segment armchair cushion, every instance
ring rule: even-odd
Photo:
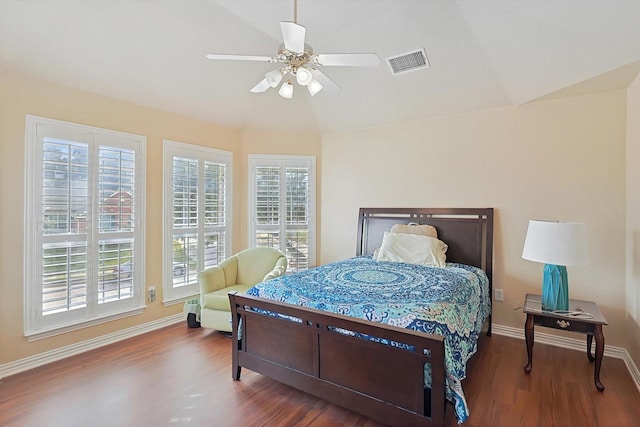
[[[212,309],[217,310],[230,311],[230,303],[228,293],[232,291],[236,291],[240,293],[244,293],[254,285],[231,285],[231,286],[212,292],[208,293],[204,295],[204,302],[202,306]]]

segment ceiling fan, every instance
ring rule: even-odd
[[[379,57],[374,53],[336,54],[316,54],[311,47],[305,43],[305,28],[297,23],[297,0],[294,0],[294,22],[284,21],[280,22],[283,41],[275,56],[261,56],[222,54],[209,54],[205,56],[209,59],[218,60],[236,60],[269,62],[284,64],[279,68],[267,72],[262,80],[252,88],[251,92],[257,93],[264,92],[270,88],[275,88],[282,82],[279,93],[282,97],[292,99],[294,90],[293,81],[295,80],[300,86],[306,86],[312,97],[326,87],[338,89],[341,88],[317,68],[328,66],[343,66],[374,67],[379,64]]]

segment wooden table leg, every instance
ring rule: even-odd
[[[532,368],[532,353],[534,341],[534,316],[531,314],[527,314],[525,325],[525,337],[527,350],[528,362],[524,369],[525,373],[529,374]]]
[[[596,324],[594,327],[594,332],[596,344],[595,358],[594,375],[594,379],[595,385],[598,391],[602,392],[605,388],[600,381],[600,371],[604,350],[604,336],[602,332],[602,325]]]
[[[595,361],[595,357],[593,356],[591,351],[592,347],[593,338],[593,334],[589,333],[587,335],[587,356],[590,362],[594,362]]]

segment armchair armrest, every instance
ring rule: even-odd
[[[278,258],[278,259],[273,270],[266,275],[263,279],[263,281],[266,281],[280,276],[284,274],[285,274],[287,267],[287,260],[285,256],[282,256]]]
[[[224,270],[219,266],[213,266],[205,269],[198,273],[198,278],[201,295],[201,301],[204,295],[211,292],[224,288],[226,286]]]

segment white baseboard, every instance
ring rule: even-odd
[[[535,342],[573,350],[586,351],[586,345],[584,340],[549,334],[536,330],[535,335]],[[626,349],[624,348],[607,345],[605,345],[604,356],[612,357],[623,360],[639,392],[640,390],[640,372]],[[523,328],[516,328],[502,325],[492,324],[492,333],[519,339],[525,340]]]
[[[184,314],[180,313],[174,315],[98,337],[24,358],[7,364],[0,365],[0,379],[59,360],[120,341],[178,323],[185,320]]]

